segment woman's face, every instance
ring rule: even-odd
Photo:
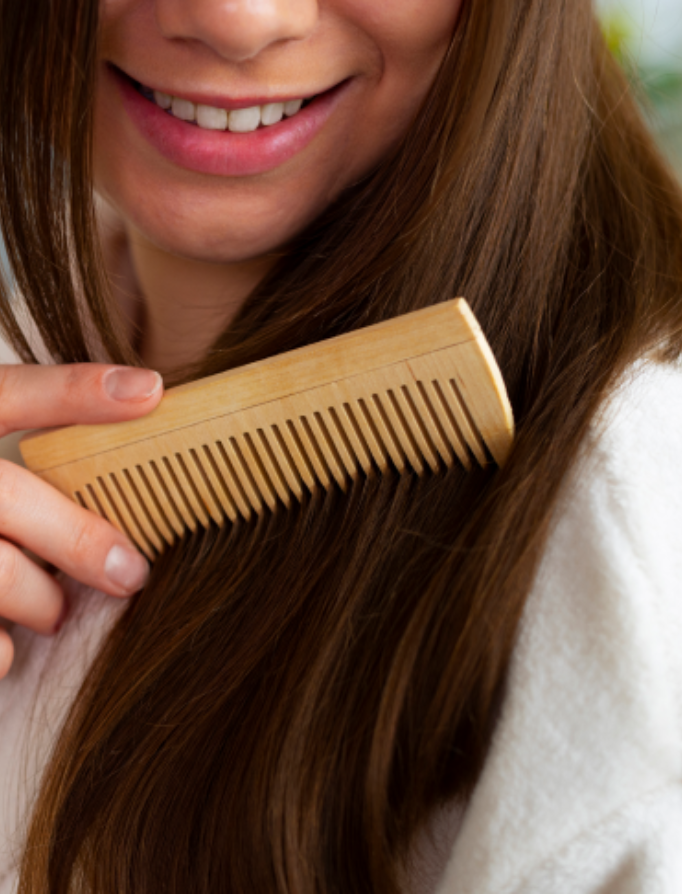
[[[161,248],[197,260],[227,262],[254,258],[280,247],[312,221],[339,192],[369,172],[406,131],[431,84],[448,45],[462,0],[102,0],[102,31],[96,105],[95,164],[97,189],[134,229]]]

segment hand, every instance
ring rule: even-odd
[[[22,547],[83,583],[118,597],[130,596],[144,584],[149,570],[147,561],[124,535],[103,519],[77,505],[21,466],[0,458],[0,616],[46,636],[58,630],[66,608],[66,600],[59,582],[22,551]],[[0,365],[0,437],[19,430],[78,423],[88,424],[127,420],[145,415],[157,405],[164,389],[159,374],[146,370],[91,363],[57,366],[19,365]],[[0,680],[9,672],[14,655],[13,642],[7,630],[0,627]]]

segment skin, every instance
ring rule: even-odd
[[[95,184],[101,204],[103,240],[115,290],[137,332],[141,332],[138,347],[146,365],[165,374],[203,354],[218,329],[226,326],[281,250],[345,188],[369,173],[405,134],[426,95],[449,44],[462,0],[102,0],[101,68],[96,87],[95,140]],[[294,157],[264,174],[226,177],[189,171],[164,158],[145,138],[130,119],[112,79],[106,76],[106,63],[112,63],[141,83],[173,95],[200,93],[230,97],[295,98],[314,95],[350,78],[348,87],[321,131]],[[114,596],[132,595],[144,581],[147,564],[115,528],[67,500],[26,471],[0,460],[0,544],[0,615],[45,635],[54,630],[66,606],[59,582],[25,555],[20,545],[81,581]],[[140,379],[137,393],[130,381],[125,399],[112,399],[104,385],[111,366],[91,364],[66,367],[0,367],[1,427],[7,431],[54,425],[122,420],[144,415],[155,407],[163,393],[143,371],[129,372]],[[124,547],[131,560],[126,587],[110,581],[104,569],[111,547]],[[9,672],[13,651],[8,632],[0,630],[0,677]]]

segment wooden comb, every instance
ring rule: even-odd
[[[188,530],[229,522],[285,507],[319,487],[347,489],[350,481],[395,467],[400,473],[424,474],[459,462],[468,470],[472,464],[505,463],[514,435],[514,422],[502,376],[473,313],[462,298],[446,302],[169,390],[155,410],[143,418],[114,424],[78,425],[28,434],[19,445],[27,467],[75,501],[110,521],[128,536],[151,560]]]

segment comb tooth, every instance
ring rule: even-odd
[[[186,488],[182,482],[182,478],[178,478],[178,473],[173,462],[171,457],[164,455],[161,459],[164,481],[183,522],[183,528],[195,532],[197,528],[197,520],[192,510],[186,494]]]
[[[359,475],[358,464],[358,460],[347,434],[340,420],[335,406],[328,406],[327,411],[329,419],[328,427],[335,433],[334,443],[338,452],[341,461],[345,469],[352,481],[357,481]]]
[[[264,407],[258,406],[250,409],[249,416],[255,433],[254,438],[259,446],[259,453],[268,475],[271,484],[282,502],[287,509],[291,507],[292,494],[300,501],[303,495],[301,479],[296,471],[295,464],[284,443],[279,429],[286,421],[286,408],[282,401]]]
[[[303,499],[303,481],[295,460],[288,447],[279,426],[274,423],[271,427],[272,432],[271,445],[279,465],[291,491],[300,503]]]
[[[451,408],[454,412],[461,430],[472,452],[481,466],[485,466],[487,462],[485,451],[467,407],[466,403],[455,380],[451,377],[447,382],[448,387],[443,388]]]
[[[239,509],[225,480],[219,469],[215,456],[208,445],[204,444],[202,448],[205,458],[202,467],[205,471],[208,480],[221,506],[224,510],[230,521],[236,522],[239,516]]]
[[[177,537],[182,538],[186,529],[183,515],[178,507],[178,496],[174,496],[175,486],[164,465],[159,466],[154,460],[150,460],[149,465],[152,475],[150,482],[152,486],[170,526]]]
[[[112,472],[107,475],[112,486],[109,497],[114,501],[129,538],[133,540],[151,560],[154,556],[154,552],[146,537],[144,532],[138,521],[130,504],[124,479]]]
[[[74,495],[76,502],[80,504],[84,509],[88,509],[107,521],[109,521],[100,501],[92,486],[89,482],[80,491],[76,491]]]
[[[230,436],[224,444],[224,449],[230,460],[235,474],[245,495],[249,505],[258,515],[262,514],[264,510],[263,500],[253,480],[249,466],[245,460],[240,447],[235,437]]]
[[[195,478],[183,454],[177,451],[174,455],[170,455],[168,459],[174,470],[178,483],[182,486],[186,501],[191,511],[201,526],[205,528],[209,528],[210,520],[206,507],[200,495]]]
[[[365,474],[370,478],[374,473],[374,466],[372,462],[372,454],[364,436],[357,415],[353,410],[350,403],[354,398],[347,387],[343,387],[345,383],[338,382],[331,384],[335,400],[335,406],[334,413],[337,423],[341,426],[347,437],[351,448]]]
[[[451,352],[441,351],[436,355],[424,355],[413,358],[408,362],[408,366],[415,380],[421,383],[418,387],[435,412],[438,422],[446,437],[448,444],[452,448],[462,464],[467,470],[471,470],[471,460],[467,440],[460,427],[458,417],[453,411],[442,386],[452,369],[458,363],[458,351],[460,346],[456,346]]]
[[[83,497],[82,493],[77,490],[72,493],[72,497],[76,503],[85,509],[89,508]]]
[[[367,405],[368,410],[372,416],[376,428],[389,454],[400,474],[405,474],[406,470],[405,458],[398,438],[393,429],[380,396],[374,393]]]
[[[450,419],[451,425],[459,434],[461,440],[482,466],[486,464],[486,456],[475,425],[462,397],[460,390],[452,378],[453,371],[459,368],[467,354],[467,345],[457,345],[457,346],[411,360],[409,365],[413,372],[418,371],[417,378],[424,378],[433,383],[438,395],[438,402],[442,405],[445,415]]]
[[[386,393],[388,399],[383,402],[394,431],[400,442],[404,454],[420,478],[425,474],[425,464],[423,458],[423,452],[416,440],[415,435],[404,412],[397,396],[393,389],[389,388]]]
[[[291,508],[291,489],[289,478],[286,473],[286,459],[282,456],[280,447],[273,432],[269,437],[263,429],[259,427],[257,434],[261,442],[262,448],[261,452],[272,482],[280,498],[287,509]]]
[[[423,382],[416,380],[415,387],[412,391],[405,389],[410,398],[414,402],[419,418],[423,423],[438,453],[448,468],[452,468],[454,463],[452,450],[447,436],[441,425],[438,416],[426,391]],[[466,460],[466,452],[462,444],[460,446],[464,460]]]
[[[88,484],[87,484],[80,490],[75,492],[75,496],[78,503],[84,508],[96,513],[102,517],[106,517],[102,514],[101,509],[93,495]]]
[[[104,481],[101,477],[97,477],[90,485],[99,502],[106,514],[107,520],[115,526],[122,533],[131,539],[130,533],[127,529],[119,512],[118,508],[110,494],[109,489]]]
[[[389,466],[389,455],[377,429],[373,418],[367,406],[365,399],[361,397],[354,401],[357,410],[354,414],[365,441],[368,446],[379,469],[382,474],[387,473]],[[353,409],[353,403],[349,406]]]
[[[130,477],[129,470],[124,468],[117,476],[117,480],[127,507],[131,515],[148,544],[158,552],[163,550],[161,540],[151,524]]]
[[[259,513],[259,509],[252,504],[250,499],[242,484],[240,476],[235,465],[237,460],[234,454],[234,449],[228,439],[225,444],[222,440],[215,440],[218,452],[215,458],[219,469],[239,510],[244,518],[248,521],[255,511]]]
[[[94,511],[103,518],[108,521],[110,521],[110,517],[107,512],[101,499],[100,498],[96,489],[96,481],[94,484],[89,482],[85,486],[84,493],[89,496],[91,505],[94,505]]]
[[[510,451],[514,435],[514,421],[503,380],[489,346],[479,331],[475,340],[457,346],[455,363],[453,348],[445,349],[442,353],[453,358],[449,364],[450,372],[472,428],[478,439],[481,452],[484,443],[498,465],[503,467]]]
[[[176,450],[176,454],[170,453],[162,459],[181,497],[184,508],[183,517],[192,519],[194,526],[191,530],[196,530],[197,523],[206,529],[209,525],[208,514],[199,500],[186,464],[180,454]]]
[[[374,418],[377,429],[396,466],[402,473],[406,471],[406,461],[421,476],[425,470],[422,453],[410,429],[410,425],[397,401],[393,392],[401,379],[409,380],[411,370],[403,363],[394,364],[388,369],[382,368],[373,370],[370,377],[358,376],[356,388],[364,389],[371,387],[372,391],[370,405],[371,410],[374,405]]]
[[[215,490],[210,481],[206,469],[199,456],[194,448],[189,448],[188,453],[192,461],[197,474],[192,473],[192,479],[195,484],[199,496],[210,516],[219,527],[223,527],[225,522],[225,514],[222,509],[220,501],[216,495]]]
[[[314,471],[315,475],[318,480],[327,491],[331,490],[332,484],[330,474],[326,467],[322,453],[316,441],[306,416],[300,416],[298,420],[290,420],[293,429],[298,437],[307,458]]]
[[[165,550],[165,544],[152,518],[146,503],[141,497],[138,489],[128,469],[123,469],[122,475],[126,488],[126,493],[132,510],[146,538],[159,554]]]
[[[239,465],[236,467],[245,490],[252,504],[257,507],[258,515],[262,514],[265,503],[273,510],[276,502],[274,495],[269,490],[262,479],[262,475],[253,474],[259,472],[249,444],[241,437],[232,436],[229,440],[232,446]]]
[[[322,451],[326,465],[344,493],[347,493],[347,481],[344,463],[341,459],[330,434],[326,423],[320,411],[316,411],[310,416],[312,426],[316,436],[316,441]]]
[[[424,457],[429,466],[434,473],[438,472],[440,468],[437,455],[437,451],[429,435],[427,427],[418,410],[409,389],[405,384],[395,391],[395,399],[399,404],[409,427],[410,431],[416,442],[417,448]]]
[[[293,419],[287,419],[284,425],[280,430],[280,434],[285,445],[290,454],[303,483],[305,484],[311,494],[315,494],[319,487],[319,483],[315,475],[315,471],[306,452],[294,423]]]
[[[424,383],[426,392],[429,396],[438,416],[440,422],[448,437],[450,443],[453,447],[465,468],[471,471],[471,460],[464,437],[456,421],[444,396],[438,380]]]
[[[281,497],[277,472],[272,465],[268,452],[262,439],[258,435],[258,431],[253,434],[247,433],[243,434],[244,441],[247,445],[251,458],[251,468],[253,476],[264,499],[271,511],[276,511],[277,505],[277,496]],[[285,506],[289,507],[289,494],[285,495]]]
[[[175,535],[162,506],[156,489],[153,488],[147,475],[141,465],[136,465],[131,471],[135,478],[138,484],[138,488],[146,504],[153,507],[154,522],[156,527],[163,538],[168,545],[172,545],[175,540]]]

